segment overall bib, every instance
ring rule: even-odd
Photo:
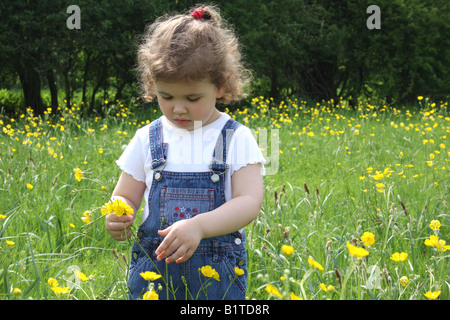
[[[221,132],[215,146],[208,172],[176,172],[164,171],[168,145],[163,143],[161,119],[157,119],[150,124],[149,134],[153,173],[153,179],[148,198],[149,214],[145,221],[140,225],[137,235],[140,241],[133,243],[128,285],[130,299],[139,299],[148,289],[148,282],[141,277],[140,273],[147,271],[152,271],[163,276],[152,283],[160,299],[177,299],[182,300],[195,299],[208,299],[212,300],[231,299],[237,300],[245,299],[247,276],[247,256],[245,246],[245,233],[238,231],[225,235],[201,240],[197,249],[190,259],[183,263],[172,263],[168,264],[164,261],[157,261],[155,251],[163,239],[156,231],[162,230],[182,219],[188,219],[200,214],[210,211],[222,205],[225,201],[225,173],[228,169],[226,162],[227,148],[233,133],[241,125],[232,119],[228,120]],[[220,282],[213,278],[208,278],[199,272],[199,268],[210,265],[219,274]],[[246,272],[235,279],[235,267],[242,269]],[[162,291],[157,288],[162,286]]]

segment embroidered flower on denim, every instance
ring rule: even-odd
[[[173,216],[174,218],[189,219],[197,215],[198,211],[198,209],[197,208],[183,207],[176,207],[174,208],[175,212],[174,211]]]

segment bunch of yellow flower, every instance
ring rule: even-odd
[[[117,199],[112,202],[109,202],[104,205],[101,209],[102,216],[103,215],[107,215],[111,213],[113,213],[119,217],[123,215],[123,214],[128,215],[132,215],[135,211],[128,205],[123,201],[119,199]]]
[[[445,251],[450,250],[450,246],[446,245],[446,241],[438,238],[437,234],[441,226],[441,224],[439,220],[432,220],[430,223],[429,227],[435,232],[435,235],[432,235],[427,239],[424,242],[426,246],[435,247],[437,251],[442,252],[440,251],[445,252]]]
[[[450,245],[446,245],[446,241],[438,238],[436,235],[432,235],[427,239],[425,240],[425,244],[426,246],[435,247],[437,251],[445,251],[450,250]]]
[[[68,293],[72,291],[67,287],[60,287],[58,286],[58,282],[57,280],[53,278],[49,278],[48,281],[48,283],[52,291],[53,291],[58,295],[63,295]]]
[[[157,292],[154,289],[154,284],[150,282],[158,279],[162,277],[162,276],[152,271],[146,271],[139,274],[141,275],[141,276],[144,280],[149,281],[149,286],[148,290],[143,296],[143,300],[159,300],[159,296]]]

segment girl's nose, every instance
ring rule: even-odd
[[[187,112],[187,110],[183,101],[174,101],[173,108],[173,113],[179,114],[183,114]]]

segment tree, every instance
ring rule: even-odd
[[[230,0],[218,3],[223,16],[233,26],[239,37],[248,66],[254,73],[254,93],[280,98],[284,95],[296,95],[320,101],[333,99],[336,103],[340,98],[349,99],[354,106],[359,98],[375,96],[393,103],[402,103],[414,100],[417,95],[426,95],[433,99],[444,99],[448,97],[450,85],[450,10],[446,0],[377,0],[381,13],[381,29],[368,29],[365,22],[369,16],[366,11],[372,1],[350,0],[337,1],[327,0]],[[66,22],[70,15],[66,11],[68,4],[60,0],[5,0],[0,3],[2,22],[0,26],[0,59],[3,67],[0,71],[0,86],[6,87],[15,74],[22,86],[25,104],[41,113],[48,102],[40,97],[43,86],[50,90],[51,105],[56,106],[62,97],[70,107],[75,93],[80,91],[87,115],[95,110],[99,94],[103,89],[104,99],[112,89],[117,99],[123,97],[123,92],[135,82],[136,50],[139,40],[138,36],[144,32],[145,26],[164,13],[180,13],[196,5],[196,1],[133,0],[78,0],[77,4],[81,10],[81,29],[67,29]]]

